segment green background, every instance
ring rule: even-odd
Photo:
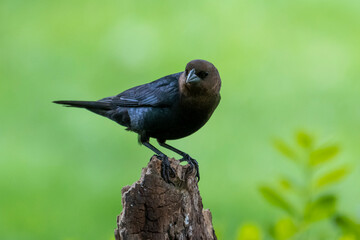
[[[201,174],[200,189],[205,207],[212,210],[215,229],[221,239],[234,239],[239,226],[246,222],[265,224],[282,214],[262,200],[257,188],[259,184],[271,181],[280,173],[296,174],[296,170],[273,149],[271,141],[275,136],[292,140],[294,131],[304,128],[314,134],[321,144],[332,142],[340,143],[342,151],[337,160],[352,165],[352,174],[336,187],[340,199],[338,208],[360,220],[360,170],[358,166],[360,151],[360,5],[358,0],[230,1],[176,1],[172,0],[150,1],[72,1],[66,0],[40,1],[0,0],[0,233],[0,238],[5,240],[30,239],[56,239],[67,240],[90,239],[112,239],[117,217],[121,210],[121,188],[136,181],[153,153],[137,144],[137,136],[111,121],[83,110],[64,108],[52,104],[51,100],[95,100],[116,94],[131,87],[151,81],[168,74],[183,71],[188,61],[199,58],[212,62],[219,70],[222,80],[222,101],[207,125],[192,136],[169,143],[187,152],[199,161]]]

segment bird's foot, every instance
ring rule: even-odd
[[[196,177],[198,182],[200,181],[199,168],[198,162],[195,159],[191,158],[187,153],[181,160],[180,158],[180,162],[186,161],[189,165],[190,167],[190,171],[193,171],[194,167],[196,171]]]
[[[175,177],[175,173],[174,169],[170,166],[170,163],[167,156],[163,154],[159,154],[161,155],[156,155],[156,157],[162,161],[161,166],[161,175],[164,180],[168,183],[173,184],[173,183],[170,179],[171,177]]]

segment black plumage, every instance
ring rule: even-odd
[[[54,101],[54,103],[62,104],[66,106],[84,108],[110,119],[125,127],[129,130],[138,133],[140,142],[155,152],[162,160],[162,177],[168,182],[170,182],[170,172],[172,172],[167,156],[150,144],[149,139],[156,138],[160,145],[182,155],[182,160],[187,162],[196,169],[198,179],[200,179],[197,161],[185,153],[165,143],[167,140],[183,138],[195,132],[203,126],[208,120],[217,106],[220,100],[220,92],[221,82],[219,74],[214,65],[204,60],[193,60],[187,64],[185,71],[163,77],[155,81],[129,89],[115,96],[104,98],[97,101]]]

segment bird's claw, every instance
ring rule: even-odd
[[[189,165],[190,166],[189,171],[193,171],[194,167],[196,171],[196,177],[198,182],[200,181],[199,168],[198,162],[195,159],[191,158],[187,153],[181,160],[180,158],[180,162],[186,161]]]
[[[161,175],[164,180],[168,183],[173,184],[173,183],[170,179],[171,177],[175,177],[175,172],[171,166],[167,156],[163,154],[161,155],[157,155],[157,158],[161,160]]]

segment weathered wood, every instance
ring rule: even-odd
[[[172,180],[174,185],[168,184],[162,179],[160,174],[161,166],[161,161],[154,157],[142,171],[141,178],[131,186],[127,186],[122,189],[122,201],[123,209],[117,220],[117,229],[115,229],[115,236],[116,240],[143,240],[147,239],[162,240],[183,240],[187,239],[192,240],[213,240],[217,239],[212,225],[212,216],[208,209],[204,210],[194,171],[189,171],[189,165],[182,166],[179,161],[173,159],[169,159],[172,167],[175,171],[176,175]]]

